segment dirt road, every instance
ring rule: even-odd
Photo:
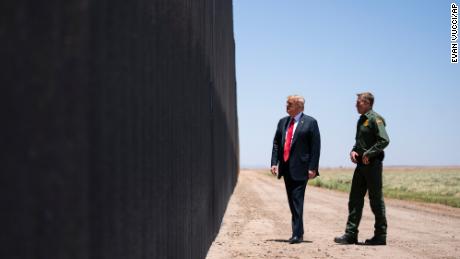
[[[278,180],[266,172],[244,170],[240,172],[239,181],[229,204],[218,236],[208,252],[207,259],[252,258],[411,258],[460,258],[460,209],[443,206],[386,199],[388,230],[387,246],[374,247],[359,245],[338,245],[333,242],[334,237],[343,233],[346,221],[348,194],[307,186],[304,209],[304,223],[305,231],[303,243],[290,245],[286,240],[291,236],[290,215],[283,180]],[[366,202],[360,227],[359,241],[362,242],[367,238],[371,237],[373,232],[373,216],[366,197]]]

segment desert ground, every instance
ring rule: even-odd
[[[387,246],[341,245],[333,243],[334,237],[342,234],[346,223],[348,195],[347,193],[323,189],[317,187],[307,186],[304,207],[304,242],[297,244],[288,244],[287,239],[291,236],[290,214],[283,180],[270,175],[268,171],[242,170],[239,176],[238,182],[227,208],[219,233],[208,252],[207,259],[250,258],[460,258],[460,209],[441,205],[390,199],[385,199],[388,225]],[[367,198],[360,227],[359,240],[361,242],[373,235],[373,217]]]

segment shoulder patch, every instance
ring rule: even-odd
[[[376,121],[377,124],[380,125],[384,124],[383,120],[379,118],[377,118]]]

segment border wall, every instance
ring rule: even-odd
[[[133,1],[107,0],[79,0],[57,1],[15,0],[0,3],[1,124],[0,131],[0,258],[66,259],[169,258],[204,258],[219,229],[224,212],[238,177],[239,157],[232,0],[137,0]]]

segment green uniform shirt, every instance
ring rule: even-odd
[[[368,156],[369,158],[373,158],[383,153],[383,149],[389,144],[389,138],[385,129],[386,124],[384,118],[377,113],[371,109],[360,117],[357,124],[356,141],[353,150],[357,152],[361,156]]]

